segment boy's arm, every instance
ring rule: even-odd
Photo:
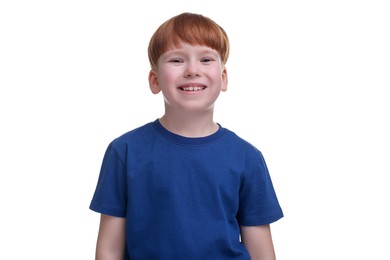
[[[124,260],[125,236],[126,232],[125,223],[125,218],[114,217],[103,214],[101,214],[100,224],[97,242],[96,251],[96,260]]]
[[[260,226],[241,226],[241,239],[243,243],[249,252],[252,260],[275,260],[276,258],[271,234],[270,225],[264,225]]]

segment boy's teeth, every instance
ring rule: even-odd
[[[202,90],[202,87],[196,87],[191,86],[187,87],[184,87],[183,90],[188,91],[197,91]]]

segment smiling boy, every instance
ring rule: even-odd
[[[263,156],[257,148],[214,121],[213,116],[215,102],[221,92],[227,90],[228,82],[226,64],[229,54],[229,42],[225,31],[211,19],[197,14],[183,13],[168,20],[159,27],[150,40],[148,51],[151,68],[149,75],[149,86],[153,94],[163,93],[165,111],[162,117],[124,134],[111,142],[105,154],[97,186],[90,207],[101,214],[101,218],[96,251],[96,259],[214,259],[250,259],[266,260],[276,259],[269,224],[283,217],[283,213],[276,196]]]

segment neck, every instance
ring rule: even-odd
[[[203,137],[208,136],[214,133],[218,130],[219,126],[213,121],[213,113],[203,114],[193,114],[189,115],[188,113],[183,114],[179,113],[166,113],[160,118],[160,123],[169,131],[182,136],[189,137]]]

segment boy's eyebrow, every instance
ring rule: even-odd
[[[215,50],[207,50],[200,52],[203,54],[209,54],[218,56],[220,54]]]
[[[186,54],[187,52],[187,51],[180,49],[176,49],[168,51],[163,54],[165,57],[165,55],[178,54]],[[213,55],[217,56],[220,54],[215,50],[205,50],[198,52],[202,55]]]
[[[185,51],[178,49],[173,49],[175,50],[170,50],[165,52],[165,53],[162,54],[164,55],[174,54],[181,53],[185,53]]]

